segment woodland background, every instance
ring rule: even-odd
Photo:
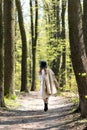
[[[79,99],[78,103],[79,105],[78,109],[83,117],[87,117],[87,109],[86,111],[87,105],[87,10],[86,12],[87,4],[87,0],[79,1],[81,0],[25,0],[27,1],[19,0],[0,0],[0,107],[6,106],[4,99],[4,97],[15,97],[16,91],[25,92],[39,90],[39,63],[41,60],[45,60],[48,62],[48,66],[53,70],[60,85],[60,91],[66,91],[73,92],[78,95],[78,99]]]

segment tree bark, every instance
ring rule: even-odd
[[[15,94],[14,90],[15,84],[14,78],[15,70],[15,52],[14,48],[15,50],[14,44],[15,46],[15,27],[14,29],[15,23],[15,16],[14,11],[15,13],[14,6],[15,1],[13,0],[4,0],[4,45],[5,49],[4,54],[4,89],[5,95],[10,96]]]
[[[57,38],[60,38],[60,0],[57,0],[56,11],[56,21],[57,33]]]
[[[61,15],[62,23],[62,28],[61,37],[63,41],[63,45],[62,54],[62,60],[61,71],[60,69],[61,73],[61,79],[60,86],[63,87],[66,83],[66,74],[65,76],[66,72],[65,74],[66,66],[66,44],[65,37],[66,39],[65,32],[65,18],[66,4],[66,0],[62,0],[62,11]]]
[[[84,40],[86,51],[86,56],[87,54],[87,0],[83,0],[83,28],[84,36]]]
[[[24,26],[23,16],[22,11],[20,0],[15,0],[18,13],[18,18],[20,30],[22,43],[22,57],[21,70],[21,91],[23,91],[28,92],[27,83],[27,43],[26,34]]]
[[[2,0],[0,0],[0,107],[1,107],[5,106],[4,97],[4,86],[3,77],[4,79],[3,74],[4,70],[3,63],[4,59],[3,50],[4,50],[3,45],[3,32],[2,19]]]
[[[87,94],[87,59],[86,55],[84,42],[83,38],[82,21],[82,16],[81,9],[80,0],[69,0],[68,3],[68,13],[69,19],[68,17],[69,21],[69,33],[70,41],[71,57],[74,70],[77,83],[78,86],[79,98],[81,114],[83,117],[87,117],[87,96],[86,98]]]
[[[38,2],[39,1],[35,0],[35,22],[34,24],[33,11],[32,0],[30,0],[30,8],[31,22],[31,31],[32,45],[32,80],[31,91],[34,91],[36,88],[36,48],[37,44],[38,30]]]

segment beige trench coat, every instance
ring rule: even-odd
[[[52,70],[51,69],[47,69],[47,75],[46,73],[43,79],[42,88],[42,97],[43,99],[47,98],[51,95],[52,95],[56,94],[58,89],[59,85]]]

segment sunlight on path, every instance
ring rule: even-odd
[[[74,116],[71,112],[73,107],[73,104],[67,99],[63,97],[59,96],[55,97],[56,96],[51,96],[49,99],[49,110],[46,112],[45,113],[43,109],[44,107],[43,100],[41,98],[39,94],[39,92],[31,92],[28,94],[20,95],[18,99],[16,100],[21,104],[18,108],[6,111],[3,112],[0,116],[0,130],[80,130],[80,126],[78,127],[78,120],[79,116],[77,115]],[[76,123],[77,125],[75,125]]]
[[[28,96],[27,99],[25,95],[25,97],[20,98],[20,101],[21,105],[18,109],[17,107],[17,110],[43,110],[44,106],[43,100],[41,98],[39,94],[39,92],[30,92],[29,98]],[[70,104],[66,103],[68,104],[63,103],[67,101],[66,100],[64,97],[60,97],[50,96],[49,101],[49,110],[62,107],[69,105],[71,104],[69,103]],[[23,98],[23,100],[21,99]]]

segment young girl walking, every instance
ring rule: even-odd
[[[46,112],[48,109],[48,100],[50,95],[56,94],[58,89],[59,85],[56,79],[53,71],[47,67],[47,62],[45,61],[41,61],[40,64],[40,68],[39,72],[40,76],[40,94],[44,102],[44,111]]]

